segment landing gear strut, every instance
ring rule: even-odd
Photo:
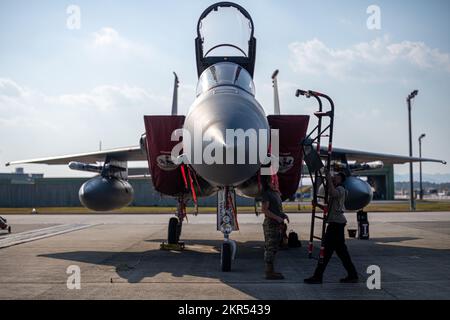
[[[236,243],[232,240],[228,238],[233,230],[238,230],[238,227],[236,215],[236,206],[235,191],[227,187],[226,187],[218,191],[217,224],[217,229],[224,234],[224,241],[221,247],[221,269],[223,272],[227,272],[231,271],[232,260],[235,260],[236,250]]]

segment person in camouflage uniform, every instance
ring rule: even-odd
[[[305,283],[310,284],[322,284],[323,276],[328,263],[335,251],[341,260],[348,274],[347,277],[340,279],[341,283],[358,283],[358,274],[349,254],[345,241],[345,235],[344,231],[347,221],[344,215],[345,203],[347,192],[343,185],[345,181],[346,177],[344,173],[339,173],[333,176],[327,171],[325,171],[327,182],[328,180],[329,208],[326,232],[324,236],[324,256],[323,261],[319,261],[313,276],[304,280]]]
[[[278,190],[274,184],[270,176],[264,176],[262,180],[263,191],[262,196],[262,211],[265,215],[263,226],[265,245],[264,255],[265,267],[265,277],[269,280],[275,280],[284,279],[283,275],[274,271],[275,256],[279,248],[281,237],[281,226],[286,218],[288,222],[289,220],[288,216],[283,212],[281,196]]]

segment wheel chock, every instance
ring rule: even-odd
[[[181,251],[185,249],[185,245],[184,242],[179,242],[176,244],[171,244],[163,242],[160,245],[160,250],[175,251]]]

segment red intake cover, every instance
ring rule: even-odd
[[[171,136],[173,131],[183,127],[185,116],[144,116],[147,142],[147,157],[152,180],[154,186],[156,190],[164,194],[173,196],[181,194],[185,191],[185,186],[181,171],[180,166],[174,164],[171,159],[171,149],[181,141],[171,141]]]
[[[301,175],[303,156],[301,143],[306,136],[309,120],[309,116],[303,115],[269,115],[267,118],[271,129],[279,129],[279,152],[280,166],[277,174],[280,192],[283,201],[295,194],[298,188]]]

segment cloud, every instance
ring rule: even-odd
[[[103,85],[97,86],[85,92],[50,95],[20,85],[10,78],[0,78],[0,123],[4,124],[9,123],[15,125],[19,123],[50,122],[57,124],[64,121],[64,117],[70,115],[80,119],[85,117],[87,121],[93,121],[97,118],[102,117],[116,118],[119,122],[125,118],[142,120],[141,114],[170,114],[172,102],[172,91],[168,88],[166,94],[160,94],[138,86],[122,85]],[[191,84],[181,84],[179,88],[179,106],[182,114],[195,99],[195,86]]]
[[[1,79],[0,77],[0,96],[5,97],[19,97],[24,95],[24,90],[13,81],[9,79]]]
[[[125,58],[130,57],[149,58],[153,57],[154,53],[151,47],[127,39],[120,35],[118,31],[110,27],[104,27],[93,33],[92,32],[89,46],[96,54],[100,54],[104,57],[115,58]]]
[[[135,86],[123,85],[119,86],[107,85],[98,86],[86,93],[65,94],[52,96],[43,94],[25,87],[21,86],[12,80],[7,78],[0,78],[0,101],[0,105],[4,106],[6,99],[13,100],[19,103],[27,103],[31,100],[35,100],[35,102],[43,101],[50,104],[55,103],[59,104],[61,107],[65,106],[67,107],[75,105],[79,107],[83,106],[87,106],[104,110],[120,107],[128,107],[141,104],[146,103],[150,100],[154,102],[163,103],[167,102],[168,97],[152,93],[148,90]]]
[[[144,132],[144,125],[143,116],[150,114],[170,114],[171,106],[171,95],[169,90],[166,96],[138,86],[122,85],[117,86],[109,85],[97,86],[85,92],[51,95],[25,87],[8,78],[0,78],[0,149],[4,151],[0,156],[0,168],[6,162],[14,160],[91,151],[98,149],[98,141],[102,140],[104,149],[138,144],[140,135]],[[53,172],[51,168],[41,167],[46,172]],[[66,171],[56,174],[61,176],[71,173]]]
[[[102,111],[111,111],[114,109],[125,108],[129,109],[138,108],[138,109],[147,105],[152,106],[159,106],[165,104],[169,104],[169,98],[165,96],[161,96],[154,94],[149,91],[139,87],[135,87],[126,85],[122,86],[116,86],[105,85],[96,87],[87,93],[69,94],[59,95],[61,96],[48,97],[48,101],[68,107],[85,107],[96,108]]]
[[[127,47],[127,42],[123,39],[122,39],[117,31],[112,28],[107,27],[103,27],[105,28],[102,28],[98,31],[93,33],[94,41],[94,45],[97,46],[108,46],[115,45]]]
[[[390,78],[395,78],[401,75],[407,75],[412,72],[435,71],[439,70],[450,73],[450,55],[429,47],[423,42],[404,41],[397,43],[392,43],[387,36],[367,42],[362,42],[345,49],[334,49],[329,47],[320,40],[315,39],[304,42],[294,42],[289,45],[291,66],[295,72],[317,75],[326,75],[340,79],[355,79],[373,81]]]
[[[437,49],[432,49],[427,46],[422,42],[418,42],[404,41],[400,43],[396,43],[392,44],[387,47],[390,54],[401,59],[404,59],[408,61],[413,65],[417,66],[423,69],[443,69],[448,72],[450,72],[450,57],[448,53],[442,53]]]
[[[140,136],[144,131],[143,115],[170,115],[172,100],[171,90],[167,90],[167,96],[138,86],[124,85],[105,85],[97,86],[84,92],[50,95],[24,86],[9,78],[0,78],[0,148],[3,152],[0,156],[0,169],[6,162],[14,160],[91,151],[96,150],[101,139],[104,149],[138,144]],[[195,93],[194,86],[186,84],[180,87],[180,112],[187,111],[187,107],[193,100]],[[60,176],[70,174],[69,170],[60,172],[55,169],[44,167],[39,168]]]

